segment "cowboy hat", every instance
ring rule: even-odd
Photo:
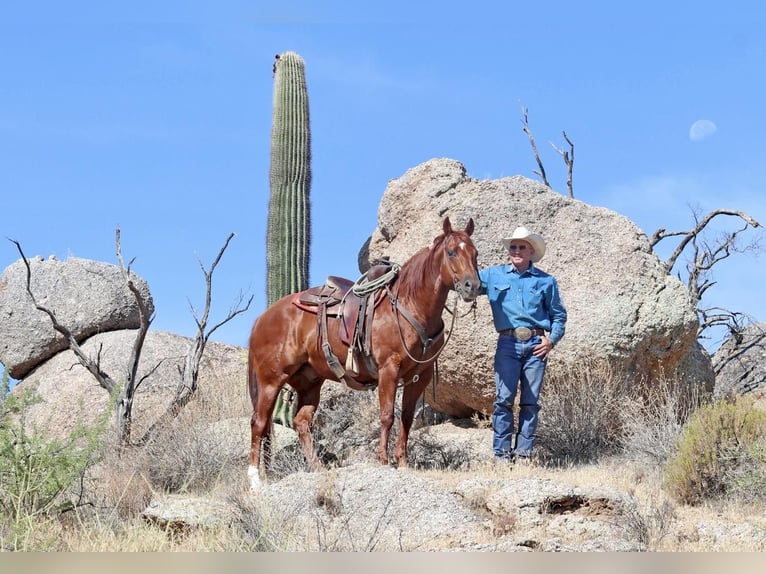
[[[508,251],[512,240],[522,240],[527,242],[533,246],[534,253],[530,258],[531,261],[535,263],[540,261],[544,256],[546,249],[545,241],[541,235],[532,233],[522,226],[516,228],[510,238],[506,238],[502,239],[502,243]]]

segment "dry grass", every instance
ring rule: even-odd
[[[242,382],[211,379],[177,420],[145,448],[118,453],[109,449],[85,479],[85,496],[75,510],[40,517],[16,549],[51,551],[208,551],[383,550],[374,534],[357,540],[348,531],[343,539],[333,538],[320,517],[312,533],[296,531],[288,508],[266,508],[249,494],[244,473],[247,445],[236,425],[247,424],[249,406]],[[688,415],[671,382],[658,383],[650,396],[634,397],[625,388],[624,379],[595,362],[565,375],[552,374],[545,394],[541,420],[540,456],[530,465],[509,467],[477,462],[469,443],[455,444],[442,442],[426,428],[413,443],[413,470],[445,484],[447,489],[471,478],[506,479],[539,478],[583,488],[610,487],[631,496],[635,503],[620,516],[619,527],[644,550],[672,552],[721,551],[763,551],[766,545],[756,529],[766,529],[765,499],[762,494],[748,499],[707,501],[696,508],[674,502],[663,488],[663,464],[675,454],[676,440]],[[373,460],[379,431],[377,393],[355,393],[333,384],[324,390],[316,422],[316,438],[328,470],[324,471],[313,503],[328,517],[341,521],[350,510],[343,507],[333,468],[361,460]],[[222,498],[235,510],[231,522],[207,528],[180,530],[148,523],[141,514],[154,494],[185,493]],[[521,537],[518,513],[489,514],[486,503],[493,491],[488,487],[472,494],[464,503],[475,512],[487,512],[486,543],[505,537]],[[287,449],[275,461],[277,477],[306,469],[299,451]],[[475,419],[476,429],[486,425],[484,420]],[[5,529],[0,517],[0,543]],[[731,536],[732,530],[741,529],[741,535]]]

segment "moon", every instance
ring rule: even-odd
[[[689,136],[690,140],[695,142],[704,140],[715,134],[717,130],[716,124],[710,120],[702,119],[694,122],[689,129]]]

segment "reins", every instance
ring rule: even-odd
[[[403,335],[399,316],[403,315],[408,322],[414,327],[420,338],[423,348],[422,356],[424,356],[428,350],[438,338],[443,336],[444,327],[433,337],[428,337],[423,327],[411,314],[407,309],[399,305],[398,299],[391,292],[387,285],[386,290],[395,313],[399,337],[406,354],[409,359],[418,364],[426,364],[435,360],[441,353],[446,346],[453,332],[459,295],[455,297],[454,312],[451,312],[452,318],[449,331],[442,345],[433,357],[426,360],[419,360],[412,356],[407,347]],[[419,378],[414,378],[412,382],[416,382]],[[445,305],[445,309],[450,310]]]
[[[457,317],[457,307],[460,297],[458,289],[459,285],[457,275],[447,260],[447,265],[452,276],[453,287],[456,292],[455,302],[452,310],[445,304],[444,309],[453,316],[448,333],[444,336],[444,324],[438,333],[433,336],[429,336],[425,329],[406,308],[400,305],[397,297],[391,292],[390,285],[400,272],[401,268],[399,264],[387,262],[390,266],[390,270],[370,281],[367,271],[354,283],[351,289],[356,296],[367,296],[384,288],[390,301],[396,318],[397,329],[400,341],[407,357],[419,366],[410,382],[402,382],[399,387],[419,381],[421,366],[432,362],[436,371],[436,361],[448,343],[454,331],[455,322]],[[433,356],[428,359],[417,359],[410,352],[404,339],[400,319],[400,315],[404,316],[417,333],[422,345],[422,352],[421,357],[425,357],[432,346],[439,338],[443,338],[443,343]],[[463,316],[476,309],[476,300]]]
[[[447,305],[443,306],[452,316],[450,328],[445,338],[444,335],[444,326],[434,337],[429,337],[424,328],[405,307],[399,305],[398,298],[393,295],[387,284],[385,288],[392,305],[395,314],[398,334],[402,345],[408,358],[419,366],[410,382],[402,382],[401,386],[417,382],[422,365],[433,363],[436,370],[436,361],[448,343],[454,331],[454,327],[457,316],[457,307],[460,296],[458,292],[458,284],[457,275],[449,264],[447,264],[453,279],[453,286],[456,293],[454,308],[451,312]],[[425,357],[429,349],[438,338],[443,337],[444,341],[442,345],[432,357],[424,360],[413,357],[404,341],[399,315],[404,316],[417,332],[423,347],[421,356]],[[469,311],[476,306],[475,300]]]

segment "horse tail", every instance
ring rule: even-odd
[[[256,370],[255,347],[253,343],[253,338],[251,333],[251,338],[249,342],[248,353],[247,373],[248,391],[253,407],[255,407],[258,396],[258,383],[256,374]],[[253,330],[255,329],[255,324]]]
[[[252,353],[249,353],[248,360],[248,391],[250,399],[254,405],[257,400],[258,395],[258,391],[257,378],[255,372],[255,367],[253,358]]]

